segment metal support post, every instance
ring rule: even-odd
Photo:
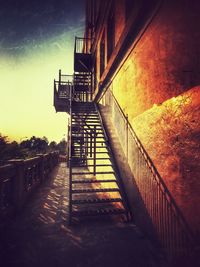
[[[94,126],[94,150],[93,148],[94,155],[93,166],[94,164],[93,169],[93,173],[95,177],[96,173],[96,126]]]

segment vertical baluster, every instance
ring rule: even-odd
[[[168,250],[171,258],[172,251],[171,248],[172,248],[171,243],[171,233],[172,229],[171,214],[170,204],[166,199],[167,207],[167,212],[166,217],[167,215],[166,221],[167,229],[166,234],[167,232],[167,238]]]
[[[156,194],[156,207],[155,212],[156,226],[157,230],[158,228],[158,233],[162,232],[160,230],[161,225],[160,227],[160,192],[159,188],[157,184],[156,177],[154,181],[155,182]]]
[[[96,174],[96,124],[94,127],[94,149],[93,147],[94,154],[94,158],[93,165],[94,163],[93,171],[94,177]]]
[[[174,230],[174,255],[176,255],[178,248],[178,232],[179,224],[177,218],[177,216],[174,212],[174,218],[173,220],[174,224],[174,228],[173,226]]]
[[[154,193],[153,188],[154,190],[153,183],[153,179],[154,179],[153,175],[149,175],[151,176],[148,176],[149,184],[149,189],[148,193],[149,197],[149,201],[151,204],[151,208],[150,206],[151,212],[151,217],[153,222],[154,220]],[[145,166],[146,168],[146,165]]]
[[[161,233],[161,241],[164,247],[164,249],[166,248],[165,244],[165,240],[164,225],[164,213],[165,211],[164,200],[162,188],[160,188],[161,192],[160,190],[160,217]]]
[[[92,148],[92,133],[90,131],[90,157],[92,157],[92,151],[93,153]]]
[[[85,136],[86,136],[85,139],[86,149],[85,147],[86,155],[87,157],[88,155],[88,133],[86,133]]]

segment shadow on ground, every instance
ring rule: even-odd
[[[0,247],[1,251],[0,258],[0,266],[5,267],[9,266],[16,267],[38,267],[43,266],[54,267],[91,267],[110,267],[114,266],[135,267],[153,267],[164,266],[161,254],[142,234],[134,224],[129,224],[120,222],[104,221],[86,221],[70,226],[67,224],[68,218],[67,209],[68,199],[67,195],[68,189],[68,170],[63,162],[53,173],[52,177],[41,186],[33,197],[27,204],[23,212],[19,215],[10,223],[1,230],[1,242]]]

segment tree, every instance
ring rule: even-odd
[[[2,136],[4,135],[0,134],[0,161],[3,162],[6,158],[6,150],[8,142],[7,137],[8,136]]]
[[[60,154],[66,155],[67,149],[67,142],[64,140],[62,140],[58,143],[57,148],[59,150]]]
[[[58,149],[57,146],[58,146],[56,142],[55,141],[51,141],[53,142],[50,142],[49,147],[49,151],[54,151]]]
[[[58,150],[61,154],[66,155],[67,146],[67,142],[64,139],[57,144],[54,140],[49,144],[48,140],[45,136],[42,138],[37,137],[33,136],[29,139],[23,140],[19,145],[16,141],[10,142],[8,141],[7,136],[2,136],[4,135],[0,134],[0,164],[4,164],[7,160],[11,159],[20,158],[24,159],[32,157],[34,157],[38,154],[43,153],[43,154],[51,151],[55,151]]]
[[[0,159],[1,163],[3,163],[8,160],[10,159],[19,158],[23,158],[24,156],[24,155],[20,149],[19,144],[15,141],[14,141],[10,143],[7,138],[7,136],[2,136],[0,133]]]
[[[20,148],[19,144],[15,141],[14,141],[10,143],[8,143],[6,151],[7,151],[7,155],[9,159],[20,158],[24,158],[23,150],[22,152],[20,149]]]
[[[21,148],[29,151],[31,155],[39,153],[46,153],[48,149],[48,139],[46,137],[40,138],[33,136],[28,140],[25,140],[20,143],[20,146]]]

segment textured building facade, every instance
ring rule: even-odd
[[[86,10],[86,28],[85,37],[89,38],[88,43],[88,49],[92,52],[94,65],[93,72],[93,99],[110,108],[110,115],[117,131],[123,148],[131,168],[134,155],[130,148],[127,148],[125,130],[116,115],[107,91],[111,90],[131,125],[139,136],[143,144],[175,199],[189,222],[195,229],[199,229],[199,219],[193,207],[199,200],[198,166],[199,153],[195,152],[199,142],[198,134],[200,127],[198,122],[199,104],[199,93],[200,52],[199,48],[200,40],[200,34],[197,28],[200,22],[199,14],[200,8],[199,2],[186,0],[180,1],[154,0],[150,1],[142,0],[136,0],[94,1],[88,0]],[[195,153],[193,162],[190,160],[193,152]]]

